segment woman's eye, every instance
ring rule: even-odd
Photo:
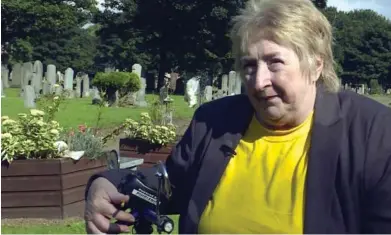
[[[252,65],[245,65],[244,68],[244,73],[247,74],[251,74],[255,73],[256,70],[256,66]]]
[[[271,62],[271,64],[279,64],[279,63],[283,64],[283,61],[280,59],[272,59]]]

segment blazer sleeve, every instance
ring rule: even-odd
[[[391,113],[389,109],[388,111],[379,113],[372,123],[368,140],[367,158],[365,163],[364,180],[365,178],[364,209],[364,219],[362,217],[363,233],[391,233]]]
[[[186,206],[190,191],[189,186],[194,178],[194,165],[195,157],[194,157],[201,142],[201,138],[206,132],[205,125],[198,123],[198,118],[202,115],[201,106],[196,111],[188,127],[183,136],[173,149],[165,164],[172,186],[172,196],[167,206],[166,205],[161,213],[168,214],[179,214]],[[85,197],[87,197],[89,187],[94,180],[99,177],[103,177],[113,183],[118,189],[123,179],[124,180],[131,171],[129,169],[123,169],[119,170],[109,170],[98,173],[89,178],[85,192]],[[157,187],[157,177],[156,179],[154,168],[139,169],[138,171],[145,176],[144,181],[151,187]]]

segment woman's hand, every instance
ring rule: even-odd
[[[88,234],[102,234],[100,233],[118,234],[122,232],[129,232],[129,228],[127,225],[112,223],[109,221],[113,218],[119,222],[123,222],[133,224],[135,218],[130,213],[117,209],[121,203],[129,201],[129,196],[119,193],[115,186],[105,178],[101,177],[94,180],[88,192],[85,209],[85,216],[86,230]]]

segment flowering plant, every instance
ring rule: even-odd
[[[85,125],[79,125],[76,130],[71,129],[71,130],[67,132],[63,132],[61,138],[66,143],[69,150],[72,151],[84,151],[84,157],[92,159],[100,158],[105,156],[104,150],[104,146],[105,142],[104,143],[103,137],[97,135],[97,134],[92,128]]]
[[[11,162],[15,159],[26,158],[24,159],[45,158],[56,158],[61,157],[61,151],[59,151],[55,144],[59,137],[59,134],[62,129],[59,124],[59,123],[53,120],[49,121],[44,121],[45,112],[35,109],[31,109],[29,114],[23,113],[18,114],[18,119],[16,120],[11,119],[7,116],[2,116],[1,145],[1,151],[2,161],[6,161]]]
[[[123,127],[125,135],[128,137],[139,140],[143,140],[155,145],[165,146],[166,145],[174,142],[176,137],[176,128],[173,124],[159,125],[153,123],[149,114],[145,112],[141,113],[141,118],[139,122],[129,118],[125,120]]]

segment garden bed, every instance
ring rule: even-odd
[[[29,160],[15,160],[9,165],[2,163],[1,182],[2,195],[1,200],[2,218],[38,218],[61,219],[78,216],[83,217],[84,211],[84,197],[85,187],[89,178],[96,173],[105,170],[107,167],[106,159],[95,160],[83,159],[76,161],[69,159],[33,159]]]
[[[151,145],[147,146],[141,141],[136,140],[128,138],[121,138],[119,142],[119,152],[121,158],[125,157],[134,158],[141,158],[144,160],[143,164],[138,167],[142,168],[151,167],[155,165],[159,161],[165,162],[167,158],[171,152],[173,145],[170,145],[159,148],[160,147],[155,147]]]

